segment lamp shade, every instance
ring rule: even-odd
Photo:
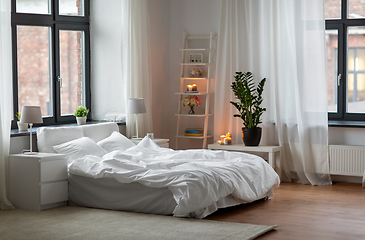
[[[40,106],[23,106],[22,109],[21,113],[21,117],[20,122],[25,123],[43,123],[42,115]]]
[[[146,107],[145,109],[144,99],[142,98],[131,98],[130,100],[129,98],[128,109],[128,113],[133,114],[147,113],[146,112]]]

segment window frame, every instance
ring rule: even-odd
[[[347,104],[347,86],[348,82],[347,75],[347,50],[348,46],[347,39],[347,29],[350,27],[365,26],[365,18],[361,18],[351,19],[347,18],[348,10],[348,0],[341,0],[341,19],[325,19],[325,30],[338,30],[338,36],[337,65],[337,76],[341,73],[341,78],[340,83],[337,87],[337,113],[328,112],[328,120],[347,121],[365,121],[365,113],[350,113],[346,112]]]
[[[84,0],[84,16],[72,16],[60,15],[58,14],[59,4],[59,0],[49,0],[50,4],[51,14],[16,13],[16,0],[11,0],[11,17],[12,39],[12,48],[13,80],[13,112],[15,113],[20,111],[18,97],[18,72],[17,39],[17,26],[32,26],[49,27],[51,32],[50,53],[51,82],[50,90],[51,88],[53,114],[49,117],[43,117],[43,124],[34,124],[37,126],[55,125],[69,123],[76,123],[76,118],[72,115],[61,116],[60,84],[57,80],[57,77],[60,76],[60,53],[59,30],[67,30],[84,31],[84,49],[85,57],[84,61],[85,87],[84,85],[85,107],[89,108],[88,120],[91,120],[91,99],[90,76],[90,22],[89,18],[90,8],[89,0]],[[15,118],[12,122],[12,129],[17,128],[17,121]]]

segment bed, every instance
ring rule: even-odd
[[[71,127],[42,127],[37,129],[37,143],[39,151],[64,154],[68,155],[69,204],[88,207],[158,214],[186,217],[204,218],[218,209],[233,206],[244,203],[249,203],[262,198],[270,198],[273,194],[272,190],[279,186],[280,178],[266,161],[257,156],[245,153],[207,150],[175,150],[160,147],[150,139],[146,137],[136,145],[121,134],[116,123],[101,123]]]

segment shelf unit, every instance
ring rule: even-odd
[[[210,91],[211,77],[212,51],[212,42],[218,36],[212,32],[210,34],[196,35],[189,35],[185,33],[183,35],[183,48],[178,50],[181,50],[182,56],[180,66],[181,66],[180,83],[180,91],[174,94],[179,96],[178,108],[177,119],[176,144],[176,149],[179,149],[179,139],[182,138],[199,139],[203,140],[202,148],[207,148],[208,139],[213,137],[212,135],[208,135],[208,127],[209,117],[214,115],[209,112],[210,100],[211,102],[210,96],[212,92]],[[204,114],[183,114],[182,109],[181,102],[184,97],[190,95],[194,95],[205,96],[205,103]],[[204,118],[203,135],[198,137],[194,136],[184,136],[181,127],[182,118],[186,119],[191,118],[195,119],[198,118]],[[205,81],[206,91],[195,93],[189,93],[185,92],[185,85],[186,81],[193,81]],[[190,66],[203,66],[207,68],[206,72],[205,77],[195,78],[190,77],[185,77],[186,71],[185,67],[189,67]],[[207,52],[208,57],[207,62],[200,63],[196,63],[186,62],[186,56],[189,52]],[[209,40],[209,48],[188,48],[188,44],[189,40]]]

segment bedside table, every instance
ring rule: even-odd
[[[212,144],[209,144],[208,147],[209,150],[224,150],[229,151],[246,152],[251,153],[255,152],[259,152],[268,153],[269,157],[268,164],[275,169],[276,165],[276,158],[275,153],[279,152],[280,153],[281,153],[282,147],[278,146],[246,146],[242,144],[220,145],[216,143]]]
[[[169,139],[163,139],[156,138],[152,139],[155,143],[161,147],[168,148],[169,148]],[[130,139],[133,143],[137,144],[143,139]]]
[[[8,161],[8,200],[17,208],[35,210],[42,210],[65,205],[68,198],[68,187],[67,160],[65,156],[66,155],[49,153],[39,153],[35,155],[11,154]]]

